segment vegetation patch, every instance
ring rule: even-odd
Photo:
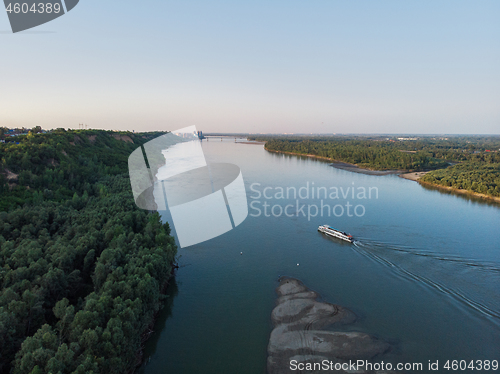
[[[162,224],[159,215],[138,209],[134,203],[127,172],[127,156],[140,144],[156,137],[161,133],[133,135],[137,145],[115,139],[109,131],[65,131],[61,129],[48,134],[18,137],[17,141],[0,145],[1,174],[0,249],[0,372],[18,374],[69,373],[128,373],[134,370],[140,359],[141,337],[152,323],[166,296],[162,291],[171,274],[171,264],[175,261],[176,249],[168,224]],[[7,173],[17,173],[19,185],[9,191]],[[81,140],[73,147],[67,146],[76,136]],[[85,135],[96,136],[93,143]]]

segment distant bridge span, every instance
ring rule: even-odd
[[[203,139],[208,139],[206,140],[213,139],[221,139],[222,142],[222,139],[239,139],[243,138],[241,136],[227,135],[203,135]]]

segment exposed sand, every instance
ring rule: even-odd
[[[423,171],[421,172],[415,172],[405,173],[399,174],[399,177],[410,180],[415,181],[416,181],[424,175],[428,173],[430,171]]]
[[[132,139],[128,136],[127,135],[113,134],[112,136],[117,140],[121,140],[125,142],[134,143]]]
[[[18,174],[16,174],[7,169],[4,169],[4,174],[7,180],[10,191],[11,190],[16,186],[17,186],[18,176]],[[30,188],[28,187],[27,187],[28,189]]]
[[[9,182],[18,179],[18,174],[16,174],[7,169],[5,169],[6,174],[6,178]]]
[[[370,175],[381,175],[396,174],[404,172],[401,170],[373,170],[365,168],[362,168],[354,164],[347,163],[343,162],[339,162],[335,161],[337,162],[333,162],[330,166],[340,169],[352,172]]]
[[[305,286],[297,279],[286,277],[280,277],[280,286],[275,290],[278,295],[277,305],[273,311],[271,317],[274,327],[269,340],[268,351],[267,374],[282,374],[296,372],[290,368],[290,362],[295,359],[296,362],[313,364],[327,360],[334,363],[344,363],[348,360],[367,360],[383,354],[389,350],[391,346],[387,343],[373,336],[357,331],[334,331],[330,327],[337,327],[353,323],[356,319],[354,313],[339,305],[318,301],[319,295]],[[330,372],[345,373],[350,371],[338,370],[326,370],[323,372]],[[306,369],[303,373],[315,373],[320,371]]]
[[[265,142],[249,141],[237,141],[234,143],[239,144],[243,144],[260,145],[264,145],[265,143]]]

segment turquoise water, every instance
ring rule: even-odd
[[[322,187],[355,190],[354,199],[350,190],[345,198],[323,199],[323,204],[344,206],[343,216],[325,216],[307,217],[288,207],[289,215],[256,217],[257,209],[249,208],[249,216],[242,224],[226,234],[195,246],[179,249],[179,268],[169,290],[170,296],[157,322],[153,336],[146,344],[145,355],[147,363],[139,371],[144,374],[175,373],[265,373],[267,343],[272,326],[269,318],[275,302],[274,290],[280,274],[300,278],[308,287],[320,293],[324,301],[340,304],[353,310],[359,321],[345,329],[371,333],[394,344],[393,350],[384,358],[385,362],[422,362],[426,366],[428,361],[500,359],[500,206],[425,188],[415,182],[402,179],[394,175],[376,176],[353,173],[333,168],[327,163],[308,158],[267,153],[262,145],[236,144],[232,141],[209,141],[202,144],[208,162],[232,162],[241,168],[247,190],[248,201],[255,207],[297,205],[294,198],[255,199],[257,191],[275,195],[281,188]],[[354,245],[326,237],[316,231],[320,224],[327,224],[352,234],[358,240]],[[364,215],[348,217],[345,207],[347,202],[364,207]],[[310,189],[309,198],[300,199],[300,204],[321,207],[321,198],[313,197]],[[357,198],[360,190],[372,191],[371,199]],[[168,212],[163,212],[164,219],[169,220]]]

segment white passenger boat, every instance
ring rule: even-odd
[[[351,235],[346,233],[339,230],[337,230],[327,225],[323,225],[318,227],[318,231],[319,231],[327,235],[341,239],[347,241],[351,243],[355,240],[354,239]]]

